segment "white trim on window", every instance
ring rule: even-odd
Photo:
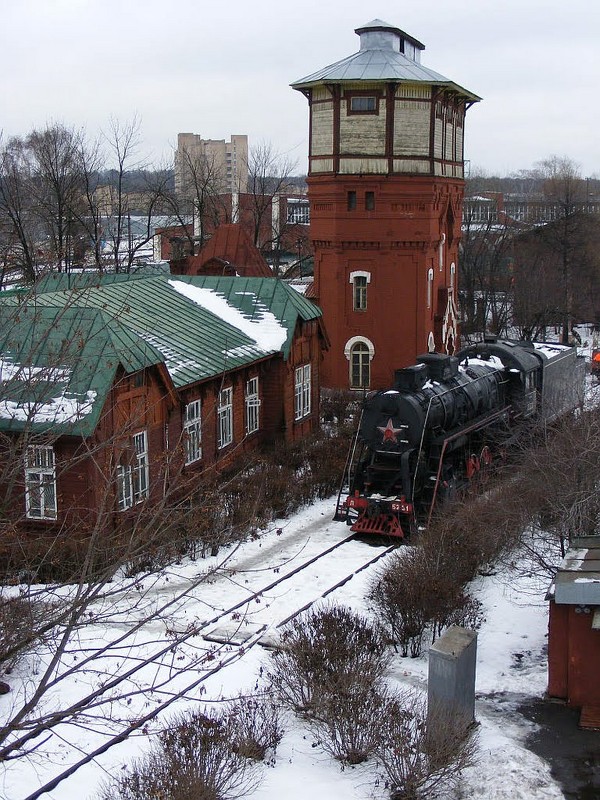
[[[427,307],[429,310],[432,306],[433,287],[434,271],[432,268],[429,268],[427,275]]]
[[[52,446],[28,445],[25,455],[25,492],[26,514],[27,518],[32,519],[55,520],[57,516],[56,469],[54,448]]]
[[[218,422],[217,441],[218,448],[222,449],[233,442],[233,408],[232,397],[233,391],[231,386],[220,391],[219,395],[217,417]]]
[[[349,387],[352,389],[362,389],[369,388],[370,384],[370,364],[375,354],[375,349],[373,343],[365,337],[355,336],[348,340],[344,348],[344,354],[349,363]]]
[[[368,347],[370,357],[372,360],[375,354],[375,349],[373,344],[368,338],[361,336],[354,336],[349,339],[346,344],[344,348],[344,354],[347,360],[350,360],[351,350],[354,345],[359,342],[363,343]]]
[[[247,435],[251,434],[259,430],[260,418],[260,405],[258,377],[253,377],[246,382],[245,393],[245,410],[246,414],[245,425],[245,430]]]
[[[185,448],[185,461],[186,465],[193,463],[202,458],[201,434],[201,400],[198,399],[186,404],[184,412],[184,424],[183,428]]]
[[[126,510],[148,498],[149,494],[149,468],[147,432],[144,430],[132,435],[132,463],[121,464],[117,465],[117,495],[118,511]]]
[[[297,421],[307,416],[311,413],[311,364],[306,364],[295,369],[295,384],[294,388],[295,410],[295,420]]]

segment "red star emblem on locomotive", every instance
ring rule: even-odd
[[[383,443],[390,442],[398,444],[397,434],[403,429],[401,428],[394,428],[392,419],[390,418],[386,426],[382,427],[378,426],[378,430],[383,434]]]

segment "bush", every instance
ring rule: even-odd
[[[361,682],[356,681],[351,691],[337,692],[323,699],[322,704],[315,710],[314,715],[309,721],[309,725],[323,749],[338,760],[354,766],[369,759],[381,744],[381,715],[386,712],[386,695],[373,686],[367,675]]]
[[[183,713],[174,719],[169,727],[158,734],[158,743],[146,757],[136,762],[120,776],[101,790],[100,800],[230,800],[247,794],[254,790],[258,782],[257,764],[231,748],[231,727],[226,716],[216,714],[206,715],[199,712]]]
[[[256,697],[251,696],[240,699],[231,706],[228,712],[228,718],[231,734],[231,746],[235,752],[245,757],[259,761],[265,760],[269,753],[274,753],[282,738],[284,732],[281,721],[281,715],[278,706],[265,696]]]
[[[427,713],[425,698],[415,692],[407,691],[389,700],[381,715],[381,735],[377,758],[384,771],[384,779],[392,800],[417,800],[430,797],[442,789],[447,790],[457,781],[462,770],[473,762],[475,751],[475,741],[472,729],[465,727],[461,720],[439,713]]]
[[[354,684],[376,686],[386,671],[390,659],[386,651],[386,639],[380,627],[370,625],[365,618],[342,607],[331,606],[309,611],[291,621],[284,629],[281,636],[281,649],[274,653],[269,677],[276,693],[282,700],[294,709],[313,716],[333,697],[352,695]]]
[[[38,641],[39,637],[35,633],[41,623],[47,620],[48,608],[44,603],[32,601],[28,596],[19,596],[9,597],[0,595],[0,672],[9,673],[15,666]]]
[[[403,549],[389,560],[376,576],[369,591],[368,598],[387,625],[392,639],[400,649],[402,656],[418,657],[427,638],[434,640],[444,629],[452,624],[468,624],[475,628],[479,626],[481,617],[480,604],[470,596],[463,584],[462,569],[454,570],[453,565],[458,559],[431,552],[422,546]]]

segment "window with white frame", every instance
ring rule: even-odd
[[[132,436],[132,458],[130,463],[119,464],[117,468],[117,482],[118,510],[122,511],[144,501],[149,495],[149,469],[147,431],[142,431]]]
[[[185,463],[190,464],[201,459],[202,455],[201,440],[201,400],[196,400],[185,405],[184,422]]]
[[[350,273],[349,280],[352,285],[353,299],[353,311],[367,311],[367,288],[371,278],[370,272],[364,271],[354,271]]]
[[[133,435],[134,458],[133,473],[133,494],[135,503],[142,502],[149,494],[149,471],[148,454],[147,435],[146,430]]]
[[[375,355],[375,349],[373,343],[367,338],[360,336],[350,338],[344,347],[344,354],[349,363],[349,385],[351,389],[364,389],[369,388],[371,380],[370,365]]]
[[[433,287],[434,271],[430,268],[427,274],[427,308],[430,309],[432,305],[433,293]]]
[[[56,469],[54,450],[52,446],[29,445],[25,455],[25,484],[26,516],[30,519],[56,520],[57,516]]]
[[[219,391],[218,412],[217,416],[218,420],[218,425],[217,444],[219,449],[223,448],[233,442],[233,419],[232,388],[230,387]]]
[[[306,225],[310,224],[310,208],[308,200],[304,200],[288,198],[287,203],[287,224],[301,224]]]
[[[260,401],[259,394],[258,377],[254,377],[246,382],[245,395],[246,425],[246,433],[247,435],[257,431],[259,428],[259,417]]]
[[[350,387],[354,389],[364,389],[369,387],[370,383],[370,368],[371,354],[368,346],[365,342],[358,341],[350,348]]]
[[[299,420],[310,414],[311,410],[311,365],[307,364],[295,369],[295,420]]]

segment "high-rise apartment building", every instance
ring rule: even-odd
[[[206,139],[195,133],[179,133],[175,155],[175,189],[181,196],[196,197],[200,187],[212,194],[246,192],[248,177],[248,137],[244,135],[231,135],[231,141]]]

